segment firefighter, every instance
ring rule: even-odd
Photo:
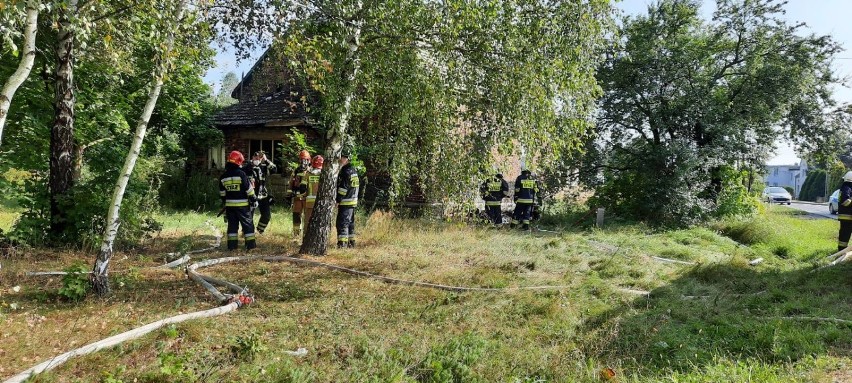
[[[291,175],[290,180],[288,195],[292,197],[292,215],[293,237],[298,239],[301,235],[302,217],[305,201],[304,196],[300,195],[299,190],[304,173],[309,169],[311,160],[310,154],[306,149],[299,152],[299,164],[293,171]]]
[[[260,213],[260,218],[256,228],[258,234],[263,234],[270,221],[271,215],[271,206],[273,202],[273,197],[268,193],[267,182],[270,174],[276,171],[276,166],[268,159],[263,151],[254,152],[251,163],[247,164],[244,170],[248,176],[252,179],[258,204],[258,210]]]
[[[252,210],[257,204],[253,187],[249,178],[241,168],[244,158],[240,151],[232,151],[228,156],[225,171],[220,178],[220,193],[225,211],[225,219],[227,223],[227,249],[232,250],[237,249],[239,227],[242,226],[246,250],[250,250],[256,247],[255,233],[252,217]]]
[[[483,183],[480,188],[481,196],[485,202],[485,206],[490,222],[496,225],[502,224],[502,211],[501,207],[503,198],[509,197],[509,191],[508,184],[503,178],[503,174],[497,173],[494,177],[484,182]]]
[[[514,199],[516,205],[511,227],[515,227],[518,223],[522,223],[522,230],[530,230],[530,222],[533,209],[538,191],[538,184],[536,180],[528,169],[524,169],[519,177],[515,180]]]
[[[852,171],[848,171],[843,177],[843,183],[840,189],[838,201],[838,218],[840,225],[838,239],[838,251],[845,249],[849,246],[850,235],[852,234]]]
[[[355,248],[355,211],[357,206],[360,181],[357,171],[353,165],[349,162],[350,158],[350,154],[348,150],[344,150],[338,162],[342,167],[339,173],[338,179],[336,200],[338,208],[337,214],[336,225],[338,236],[338,248],[342,248],[346,247]]]
[[[311,168],[303,173],[299,189],[299,194],[302,195],[305,200],[304,211],[304,216],[305,228],[307,229],[317,197],[321,172],[324,162],[324,158],[320,155],[315,155],[311,161]]]

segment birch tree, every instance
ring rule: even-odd
[[[35,56],[35,45],[38,26],[38,18],[41,5],[37,1],[31,0],[26,2],[24,6],[25,10],[22,38],[23,42],[23,48],[19,51],[13,46],[13,52],[21,57],[20,62],[16,70],[9,79],[8,78],[0,91],[0,144],[2,144],[3,131],[10,106],[15,93],[20,86],[28,77],[33,67]],[[4,31],[6,35],[4,40],[11,41],[11,35],[14,31]],[[14,27],[15,23],[9,23]]]
[[[100,250],[96,258],[91,279],[93,290],[99,295],[106,295],[110,293],[108,274],[109,264],[113,254],[113,248],[120,226],[120,211],[126,188],[130,179],[139,156],[147,131],[149,122],[162,90],[164,82],[174,64],[177,54],[175,50],[176,41],[185,48],[192,44],[204,44],[203,34],[179,35],[193,29],[190,25],[198,21],[193,17],[184,18],[187,6],[187,0],[182,0],[174,3],[166,2],[155,9],[149,19],[159,21],[152,24],[149,36],[153,36],[153,41],[148,42],[153,48],[155,64],[146,102],[138,121],[130,148],[114,188]],[[183,54],[191,54],[192,49],[187,49]]]
[[[282,1],[240,0],[241,6],[254,9],[254,13],[230,11],[222,17],[233,40],[242,43],[254,36],[272,35],[281,54],[276,60],[290,63],[296,81],[302,81],[301,99],[325,137],[325,164],[320,183],[320,193],[300,251],[307,254],[324,255],[331,226],[340,149],[344,139],[355,137],[370,146],[371,154],[385,155],[397,185],[409,182],[411,176],[445,197],[464,189],[493,160],[492,148],[504,153],[516,151],[520,145],[531,148],[529,156],[546,163],[579,146],[590,129],[595,98],[600,92],[593,75],[602,51],[603,38],[611,24],[611,6],[608,0],[547,2],[522,0],[496,2],[459,0],[433,2],[412,0],[388,2],[374,1]]]

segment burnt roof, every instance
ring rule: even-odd
[[[280,91],[267,96],[259,97],[255,100],[251,101],[248,100],[226,107],[215,115],[213,119],[214,124],[218,126],[232,126],[265,125],[272,122],[289,121],[300,119],[305,121],[308,117],[303,103],[290,100],[289,92],[284,91]]]

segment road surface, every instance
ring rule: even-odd
[[[815,218],[825,218],[836,219],[837,216],[829,213],[827,204],[801,203],[803,202],[793,202],[790,206],[784,205],[783,206],[811,213],[811,216]],[[779,205],[773,204],[773,207]]]

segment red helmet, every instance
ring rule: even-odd
[[[244,161],[244,157],[242,153],[239,151],[234,151],[230,152],[228,156],[228,161],[237,165],[240,166],[242,165]]]
[[[298,154],[300,160],[310,160],[311,158],[310,154],[307,150],[303,150],[299,152],[299,156]]]
[[[320,169],[323,167],[324,159],[321,155],[316,155],[312,160],[311,165],[313,168]]]

